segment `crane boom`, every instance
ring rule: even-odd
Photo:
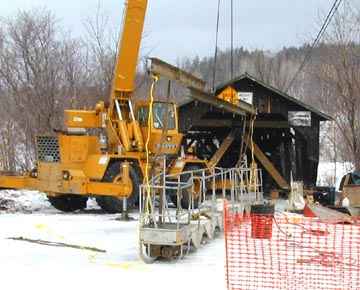
[[[118,141],[121,141],[124,150],[127,152],[134,150],[143,151],[144,146],[144,142],[140,127],[138,122],[135,118],[131,100],[135,85],[136,72],[145,18],[147,8],[148,0],[127,0],[126,4],[125,15],[123,22],[123,31],[118,46],[118,52],[115,65],[110,100],[109,114],[110,118],[110,123],[108,127],[110,138],[109,142],[113,148],[117,146]]]
[[[118,53],[115,65],[111,95],[111,99],[119,98],[123,99],[127,99],[131,97],[131,93],[134,92],[136,72],[142,35],[143,31],[148,0],[127,0],[125,15],[122,34],[118,47]]]

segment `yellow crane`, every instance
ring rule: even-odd
[[[0,188],[25,189],[33,189],[46,193],[51,204],[56,208],[63,211],[73,211],[85,208],[88,196],[95,196],[98,203],[106,212],[114,213],[122,211],[124,197],[131,208],[138,200],[139,186],[147,172],[147,160],[159,153],[173,157],[169,167],[170,172],[177,173],[187,170],[207,166],[206,160],[188,159],[179,157],[183,135],[178,132],[178,117],[176,104],[155,101],[149,109],[149,102],[138,102],[136,106],[132,104],[139,53],[148,1],[144,0],[127,0],[122,34],[119,44],[109,104],[107,107],[103,102],[98,102],[93,110],[65,110],[65,126],[67,130],[54,136],[37,136],[37,167],[24,176],[0,176]],[[167,77],[181,81],[198,92],[205,88],[205,83],[200,80],[158,60],[153,59],[153,70],[164,73]],[[187,205],[190,197],[183,195],[183,206]],[[101,134],[92,134],[92,129],[97,129]],[[149,111],[154,114],[149,123]],[[204,93],[198,93],[204,98]],[[248,112],[254,112],[248,108]]]

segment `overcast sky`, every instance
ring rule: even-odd
[[[244,46],[250,49],[266,49],[274,51],[280,49],[284,46],[296,46],[312,38],[317,32],[316,22],[319,22],[320,16],[328,12],[334,0],[234,0],[235,6],[235,46]],[[145,40],[145,50],[152,50],[152,56],[156,56],[168,61],[173,62],[178,58],[186,56],[212,56],[215,44],[215,30],[217,7],[217,0],[149,0],[149,9],[147,15],[145,31],[147,36]],[[0,16],[8,16],[20,9],[30,9],[34,7],[47,7],[60,19],[65,27],[69,27],[78,35],[83,34],[83,23],[85,19],[93,14],[96,10],[99,0],[0,0]],[[230,45],[230,0],[222,0],[220,47],[224,49]],[[111,17],[113,27],[120,26],[124,0],[100,0],[102,7]]]

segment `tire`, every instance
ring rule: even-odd
[[[138,205],[139,193],[139,187],[142,181],[141,176],[140,170],[136,167],[130,166],[129,171],[130,179],[132,180],[133,190],[131,196],[127,200],[127,208],[129,209],[133,208]],[[105,212],[113,214],[117,213],[121,213],[123,209],[123,200],[124,199],[110,196],[100,196],[96,198],[98,204]],[[113,182],[114,178],[119,174],[121,162],[117,161],[112,163],[107,170],[103,179],[104,182]]]
[[[188,209],[190,204],[191,198],[191,190],[189,189],[184,189],[183,191],[182,189],[181,207],[184,209]],[[169,190],[168,193],[169,197],[173,204],[177,207],[177,195],[175,190]],[[198,165],[186,165],[183,170],[183,172],[190,171],[195,171],[204,168]],[[184,174],[180,177],[181,182],[186,182],[190,179],[191,175],[192,174]],[[198,199],[194,199],[194,208],[198,208],[199,204],[198,203]]]
[[[87,204],[88,197],[81,196],[77,195],[62,195],[60,196],[49,196],[47,197],[51,205],[55,208],[61,211],[66,212],[73,212],[77,210],[81,210],[86,208]]]

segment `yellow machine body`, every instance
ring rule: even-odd
[[[139,101],[136,105],[136,113],[140,128],[140,133],[146,140],[148,135],[150,136],[148,145],[149,153],[154,154],[177,155],[179,152],[183,136],[178,130],[178,113],[176,103],[156,102],[153,105],[153,122],[149,125],[149,102]],[[167,121],[168,125],[160,123]]]
[[[120,198],[129,197],[132,191],[132,184],[129,180],[129,173],[126,167],[130,165],[125,161],[119,169],[121,173],[116,183],[112,183],[102,182],[102,180],[110,161],[119,157],[101,153],[98,138],[95,136],[69,136],[60,134],[56,137],[47,137],[49,138],[57,138],[59,146],[60,162],[54,162],[38,161],[36,172],[32,172],[24,176],[0,176],[0,186],[3,188],[9,188],[20,189],[24,188],[38,190],[53,196],[58,194],[61,195],[68,194],[91,195],[104,195],[115,196]]]
[[[51,196],[68,194],[123,197],[129,197],[133,190],[132,182],[129,175],[131,163],[136,163],[142,171],[145,167],[144,139],[139,124],[133,115],[131,100],[135,85],[136,72],[147,4],[148,0],[128,0],[126,6],[122,35],[119,42],[117,59],[115,65],[110,101],[110,105],[106,108],[103,102],[99,102],[93,110],[65,110],[64,123],[69,133],[61,133],[56,137],[48,137],[50,142],[38,145],[38,159],[36,172],[32,172],[24,176],[0,176],[0,187],[17,189],[26,188],[40,190]],[[115,161],[120,161],[117,175],[113,182],[105,182],[104,177],[110,165]],[[98,135],[88,135],[87,129],[102,129],[106,132],[107,144],[105,149]],[[42,140],[47,140],[43,135]]]
[[[66,110],[65,113],[65,126],[68,128],[100,128],[104,125],[102,117],[104,115],[97,113],[96,111],[92,111],[70,110]]]
[[[207,162],[193,157],[179,157],[183,135],[178,132],[178,115],[176,104],[156,101],[152,106],[153,120],[149,123],[149,102],[138,102],[134,109],[131,100],[134,92],[136,72],[147,4],[148,0],[127,0],[122,36],[119,43],[109,104],[105,106],[104,102],[99,102],[93,110],[66,110],[64,121],[67,131],[51,137],[40,136],[37,147],[38,154],[37,169],[23,176],[0,176],[0,188],[7,188],[20,189],[27,188],[41,191],[52,197],[67,195],[94,196],[109,196],[117,198],[130,198],[134,190],[134,181],[131,177],[135,168],[140,177],[145,175],[147,157],[152,158],[160,154],[165,155],[171,155],[174,161],[168,168],[169,174],[177,174],[182,172],[187,164],[197,164],[202,167],[207,167]],[[110,181],[106,179],[110,166],[113,171],[114,164],[120,166],[114,170],[118,173]],[[228,95],[233,97],[234,89],[230,88],[219,97],[228,100]],[[195,79],[185,73],[175,75],[187,79]],[[89,129],[94,129],[102,131],[102,135],[92,133]],[[148,147],[146,151],[145,146],[148,140]]]

